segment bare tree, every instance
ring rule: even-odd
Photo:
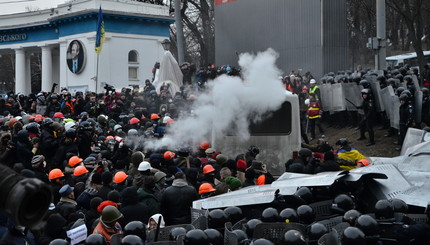
[[[387,0],[387,5],[399,15],[407,28],[407,34],[409,41],[412,45],[417,55],[419,67],[421,72],[425,71],[424,70],[425,61],[423,53],[422,42],[421,40],[423,36],[424,31],[423,20],[423,7],[428,5],[425,0]]]

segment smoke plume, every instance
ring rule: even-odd
[[[146,142],[145,148],[158,148],[162,146],[167,146],[173,148],[192,143],[197,143],[205,140],[210,141],[212,133],[215,138],[224,136],[231,129],[235,129],[235,135],[240,136],[243,140],[249,138],[249,125],[250,121],[256,121],[260,120],[262,115],[269,111],[273,111],[280,108],[285,99],[285,90],[278,78],[281,73],[275,64],[278,54],[272,49],[267,50],[256,55],[246,53],[239,55],[239,64],[242,70],[242,78],[223,75],[218,77],[214,80],[207,83],[207,92],[200,94],[194,102],[193,111],[193,116],[178,119],[171,125],[172,127],[168,129],[169,133],[164,136],[161,140],[156,141]]]

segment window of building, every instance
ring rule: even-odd
[[[138,63],[138,55],[137,51],[133,50],[129,52],[128,57],[128,62],[131,63]]]
[[[138,74],[139,68],[138,56],[138,52],[134,50],[131,50],[128,54],[128,74],[129,80],[135,80],[133,81],[139,80]]]
[[[138,67],[129,67],[129,80],[138,80]]]

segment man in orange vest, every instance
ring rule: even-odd
[[[310,141],[312,141],[315,137],[315,126],[316,124],[318,128],[321,135],[321,138],[324,138],[324,132],[319,119],[321,118],[322,111],[321,110],[321,106],[319,102],[315,97],[315,93],[310,93],[309,96],[309,104],[307,110],[307,114],[309,122],[309,125],[311,133],[311,137]]]

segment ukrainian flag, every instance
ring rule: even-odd
[[[102,10],[100,5],[98,16],[97,30],[96,37],[95,50],[97,54],[100,54],[102,49],[102,45],[105,40],[105,36],[104,23]]]

